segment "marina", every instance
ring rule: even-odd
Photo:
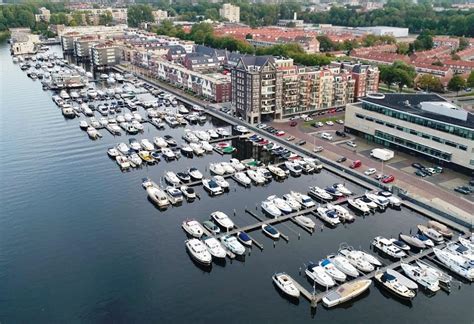
[[[6,151],[26,161],[20,165],[2,156],[2,181],[15,184],[14,190],[3,189],[0,200],[5,209],[0,218],[1,228],[0,289],[7,293],[14,291],[21,296],[20,300],[3,300],[0,304],[0,315],[12,322],[30,321],[34,318],[40,322],[113,321],[122,318],[138,322],[149,320],[190,321],[198,311],[203,321],[213,321],[222,313],[214,307],[230,293],[236,306],[225,310],[236,321],[242,321],[242,309],[258,306],[273,309],[271,317],[257,312],[254,321],[304,322],[312,318],[323,321],[337,318],[343,321],[369,322],[376,321],[393,322],[408,321],[414,318],[436,322],[446,317],[456,318],[463,323],[472,320],[465,311],[473,289],[460,278],[460,289],[452,289],[451,293],[439,292],[431,299],[419,292],[410,307],[373,287],[342,309],[338,307],[330,310],[318,305],[329,291],[313,290],[311,283],[299,275],[302,263],[324,258],[343,242],[369,252],[371,240],[376,236],[395,237],[400,233],[416,233],[418,224],[425,224],[431,219],[408,206],[405,200],[399,209],[390,208],[365,215],[356,214],[353,222],[343,222],[332,228],[313,215],[319,205],[271,219],[262,212],[260,204],[270,196],[282,197],[292,191],[307,193],[312,186],[329,187],[336,183],[343,183],[354,195],[331,202],[347,207],[347,199],[355,199],[366,193],[367,188],[325,168],[316,173],[295,177],[290,175],[283,182],[275,179],[263,185],[241,186],[232,181],[228,192],[210,198],[199,180],[187,183],[200,198],[162,213],[146,200],[146,195],[140,186],[143,178],[149,178],[159,183],[166,171],[180,172],[196,166],[207,178],[210,163],[254,159],[266,164],[282,163],[269,152],[236,134],[227,140],[238,149],[230,154],[206,154],[198,158],[161,161],[155,166],[144,165],[133,172],[118,172],[104,152],[134,136],[138,141],[168,134],[177,140],[183,135],[184,127],[158,129],[147,121],[142,134],[114,137],[105,130],[102,139],[93,142],[81,134],[77,119],[65,119],[38,82],[29,79],[2,48],[2,65],[12,81],[6,90],[11,96],[2,96],[2,110],[9,107],[3,132],[17,136],[1,139]],[[202,267],[189,255],[185,246],[185,232],[180,227],[187,218],[203,223],[217,210],[225,212],[237,227],[226,233],[214,234],[205,229],[205,236],[219,238],[245,231],[258,249],[248,249],[242,257],[226,251],[229,258]],[[300,291],[317,309],[309,312],[306,304],[284,298],[272,284],[271,276],[285,270]],[[208,115],[202,125],[196,124],[192,129],[233,128],[227,123]],[[421,258],[433,264],[432,248],[411,255],[401,261],[412,263]],[[216,293],[205,295],[183,308],[178,306],[176,300],[192,298],[203,288]],[[317,224],[311,232],[293,220],[300,215],[309,216]],[[274,240],[260,231],[263,224],[274,226],[280,233],[280,240]],[[400,263],[375,254],[383,261],[383,269],[398,269]],[[18,132],[17,126],[25,122],[26,114],[35,121],[27,132]],[[387,320],[387,312],[398,311],[397,319]],[[23,95],[30,88],[35,100]],[[27,305],[24,312],[17,312],[19,305]],[[455,232],[453,240],[458,239],[458,229],[450,226]],[[372,279],[373,272],[358,277]],[[61,309],[45,305],[44,299],[50,305],[62,305]],[[72,295],[75,301],[65,303]],[[25,196],[32,198],[26,203]]]

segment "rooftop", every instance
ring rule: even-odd
[[[436,94],[386,94],[379,96],[367,96],[361,99],[362,102],[368,102],[383,106],[396,110],[443,122],[467,128],[474,130],[474,114],[468,112],[459,107],[452,104],[442,97]],[[436,113],[428,110],[435,110],[438,112]],[[437,106],[440,109],[432,109]]]

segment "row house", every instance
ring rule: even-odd
[[[447,46],[439,46],[441,47],[437,47],[430,50],[422,51],[413,53],[410,58],[413,60],[420,58],[426,59],[427,58],[436,58],[440,59],[445,58],[450,56],[452,52],[453,51],[451,47]]]
[[[153,76],[159,79],[167,82],[178,88],[191,92],[196,95],[217,103],[223,102],[227,102],[231,100],[231,81],[229,75],[220,74],[216,73],[212,74],[204,74],[194,71],[192,71],[182,66],[172,62],[167,61],[155,56],[154,56],[150,58],[149,57],[148,66]]]
[[[368,47],[364,47],[353,49],[351,53],[356,54],[360,54],[381,53],[396,53],[397,51],[397,46],[394,44],[385,44],[383,45],[379,45]]]
[[[430,64],[416,63],[414,64],[415,70],[416,72],[420,74],[429,74],[437,76],[443,78],[452,77],[453,75],[453,70],[449,67],[445,66],[441,66]]]
[[[393,53],[369,53],[367,54],[351,54],[351,57],[355,59],[371,63],[378,64],[391,64],[396,61],[402,61],[408,64],[412,63],[411,62],[409,57],[405,55]]]
[[[467,73],[471,73],[469,72],[474,71],[474,61],[454,60],[447,60],[443,62],[445,66],[450,68],[452,69],[454,73],[462,74]]]
[[[439,47],[443,46],[451,48],[453,50],[457,50],[459,47],[459,38],[455,38],[447,36],[436,36],[434,37],[433,38],[433,43],[435,47]]]
[[[472,46],[456,53],[462,61],[463,60],[470,61],[474,60],[474,46]]]
[[[217,57],[213,56],[213,57],[208,56],[198,53],[190,53],[185,56],[183,60],[183,64],[187,69],[198,72],[203,73],[215,72],[219,69],[221,65]]]

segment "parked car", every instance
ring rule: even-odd
[[[364,172],[365,175],[369,176],[376,173],[376,169],[374,168],[370,168],[365,171]]]
[[[260,129],[264,129],[268,126],[266,124],[262,123],[258,124],[255,126]]]
[[[306,141],[302,139],[302,140],[297,141],[296,144],[299,145],[305,145],[306,143]]]
[[[470,187],[471,186],[474,186],[474,179],[471,179],[469,182]]]
[[[411,166],[417,169],[421,169],[425,168],[422,164],[418,163],[412,163],[412,164]]]
[[[315,148],[314,146],[313,152],[318,153],[323,151],[325,149],[321,146],[316,146]]]
[[[353,169],[360,167],[362,164],[360,160],[355,160],[355,162],[354,160],[350,166],[350,168],[354,168]]]
[[[377,176],[376,174],[374,178],[377,180],[381,180],[384,176],[383,174],[377,174]]]
[[[331,126],[333,126],[335,124],[331,121],[326,121],[326,125]]]
[[[383,177],[382,180],[383,183],[390,183],[394,181],[395,179],[396,178],[392,175],[387,175]]]
[[[454,191],[458,192],[462,194],[467,195],[471,193],[472,192],[470,188],[466,186],[459,186],[455,188],[454,187]]]
[[[325,133],[321,133],[320,137],[323,139],[329,140],[333,140],[333,136],[331,134],[324,132]]]
[[[341,163],[345,162],[347,159],[346,157],[342,157],[338,159],[337,158],[336,162]]]
[[[314,120],[310,117],[308,116],[304,118],[304,121],[308,122]]]
[[[419,169],[415,172],[415,175],[422,177],[426,177],[427,175],[426,173]]]
[[[437,173],[442,173],[443,172],[443,168],[439,166],[437,166],[434,168]]]
[[[296,121],[292,121],[288,124],[292,127],[294,127],[298,124],[297,123]]]
[[[288,141],[292,141],[296,138],[294,136],[290,136],[285,139]]]
[[[281,130],[278,131],[274,134],[277,136],[284,136],[285,134],[285,132]]]
[[[344,125],[344,121],[340,119],[336,121],[337,123],[342,125],[343,123]]]
[[[357,147],[357,144],[352,141],[347,141],[346,144],[347,145],[350,147],[355,148]]]
[[[343,131],[338,130],[337,132],[336,130],[336,135],[341,137],[345,137],[347,136],[345,132]]]

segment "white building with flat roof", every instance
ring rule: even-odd
[[[226,19],[230,22],[232,22],[236,23],[240,22],[240,7],[227,3],[225,3],[219,11],[219,13],[221,17]]]
[[[467,111],[449,102],[437,94],[377,94],[364,97],[357,103],[351,103],[346,106],[345,127],[347,132],[359,135],[378,144],[417,154],[434,161],[438,164],[448,165],[470,174],[474,171],[474,114]]]

